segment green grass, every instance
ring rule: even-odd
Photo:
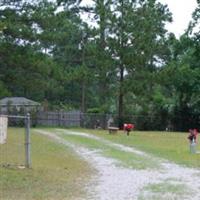
[[[85,199],[87,195],[85,185],[90,179],[91,174],[94,172],[87,163],[80,158],[69,148],[63,145],[57,143],[45,136],[38,134],[32,129],[31,139],[32,161],[32,169],[21,169],[17,166],[24,164],[24,129],[11,128],[8,133],[8,139],[6,144],[0,146],[0,199],[9,200],[42,200],[46,199],[51,200],[75,200],[81,198]],[[128,137],[122,131],[115,135],[110,135],[107,131],[97,130],[75,129],[75,130],[92,134],[110,141],[128,146],[133,147],[161,158],[165,158],[174,162],[192,167],[200,168],[200,154],[190,155],[186,133],[145,132],[139,132],[135,131]],[[125,152],[109,145],[104,142],[78,136],[66,135],[59,131],[63,138],[70,142],[87,147],[92,150],[99,150],[103,155],[116,159],[125,165],[136,169],[157,168],[159,165],[156,160],[151,160],[133,153]],[[148,197],[149,200],[164,199],[164,200],[175,199],[182,194],[182,191],[187,189],[184,185],[171,183],[170,180],[166,182],[148,185],[141,190],[140,200],[146,199],[145,192],[153,195]],[[52,132],[59,132],[52,128],[44,129]]]
[[[11,163],[15,165],[25,164],[24,163],[24,156],[25,154],[24,149],[24,145],[25,129],[20,128],[18,129],[9,129],[9,131],[7,135],[7,140],[8,141],[6,144],[0,145],[0,163]]]
[[[62,145],[57,144],[46,137],[35,133],[32,131],[31,137],[32,147],[31,145],[32,153],[32,169],[21,169],[17,166],[24,163],[24,154],[22,146],[13,145],[24,139],[24,133],[23,129],[9,129],[7,144],[0,146],[0,199],[9,200],[14,200],[18,199],[23,200],[45,200],[43,199],[54,200],[73,200],[87,196],[86,191],[84,186],[90,178],[92,171],[86,162],[79,158],[68,148]],[[7,167],[3,167],[4,163]]]
[[[185,166],[199,168],[200,166],[200,154],[190,154],[189,149],[189,144],[187,138],[187,133],[169,132],[150,132],[132,131],[129,137],[121,131],[113,135],[104,130],[100,130],[74,129],[76,131],[80,131],[93,134],[98,136],[116,143],[123,144],[127,146],[133,147],[161,158],[167,159],[174,162],[178,164],[187,165]],[[200,145],[197,144],[197,150],[200,151]]]
[[[81,145],[92,150],[97,150],[101,152],[101,154],[107,157],[117,159],[115,160],[121,161],[117,164],[132,168],[137,169],[157,168],[159,167],[159,164],[157,160],[152,159],[150,160],[143,156],[128,152],[123,151],[109,145],[110,144],[105,143],[102,141],[97,140],[81,136],[73,135],[67,135],[59,132],[61,136],[65,139],[70,142],[78,145],[79,146]]]
[[[181,198],[184,199],[186,199],[191,196],[191,194],[193,191],[183,184],[178,182],[178,181],[175,183],[168,180],[160,183],[158,183],[150,184],[144,187],[141,192],[138,199],[141,200],[147,200],[145,199],[152,200],[161,200],[159,199],[167,200],[174,199],[172,200],[177,200]]]

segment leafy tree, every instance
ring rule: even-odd
[[[50,57],[42,52],[40,45],[38,45],[38,35],[39,25],[34,17],[34,13],[37,7],[36,4],[23,3],[23,1],[18,1],[12,2],[7,1],[6,3],[0,11],[0,17],[2,21],[6,26],[6,27],[2,32],[0,44],[1,47],[0,50],[1,59],[0,64],[1,79],[6,86],[11,95],[18,96],[24,96],[38,100],[40,100],[46,96],[46,92],[49,86],[47,81],[52,80],[51,75],[55,75],[55,65]]]
[[[93,0],[93,6],[91,7],[81,8],[86,12],[92,14],[93,18],[92,19],[96,22],[96,26],[91,28],[90,45],[90,54],[92,55],[90,63],[93,65],[93,69],[95,69],[94,74],[95,78],[93,84],[95,85],[95,89],[97,93],[95,100],[96,100],[96,107],[99,107],[100,112],[106,113],[112,111],[110,110],[112,99],[113,94],[112,85],[114,76],[113,69],[113,61],[111,53],[109,49],[108,42],[109,35],[108,30],[109,32],[110,10],[112,5],[112,1],[98,0]]]
[[[186,33],[181,36],[179,40],[172,39],[171,48],[171,56],[170,61],[165,68],[161,71],[160,76],[162,84],[164,88],[162,92],[167,99],[169,99],[170,104],[168,104],[168,115],[171,122],[175,130],[187,130],[190,128],[194,128],[199,126],[200,97],[199,96],[200,83],[199,79],[200,69],[200,64],[199,55],[200,45],[198,28],[198,22],[200,18],[199,11],[199,4],[193,14],[193,19],[190,24]]]
[[[151,80],[150,78],[152,73],[154,73],[159,65],[159,62],[165,62],[166,49],[166,44],[165,35],[167,31],[165,30],[164,26],[166,22],[171,21],[171,15],[167,7],[153,0],[143,1],[124,1],[120,0],[114,2],[111,19],[110,32],[110,48],[112,52],[112,55],[115,60],[115,71],[119,81],[118,88],[118,113],[121,124],[123,120],[124,110],[124,99],[128,92],[133,92],[136,96],[140,95],[140,100],[144,93],[147,94],[151,92],[152,86]]]

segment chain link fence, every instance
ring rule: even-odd
[[[44,126],[71,127],[94,128],[98,128],[107,129],[108,126],[114,126],[122,128],[124,123],[131,123],[135,125],[135,130],[158,131],[186,131],[192,128],[198,128],[200,124],[200,116],[194,119],[189,117],[177,116],[173,118],[165,114],[161,115],[125,115],[119,119],[118,115],[110,114],[86,113],[82,113],[78,111],[73,111],[69,112],[41,112],[36,114],[32,116],[32,126]]]
[[[5,131],[7,132],[6,135],[5,142],[1,143],[0,146],[0,165],[4,167],[10,167],[23,166],[29,168],[31,165],[30,143],[30,115],[28,114],[24,116],[10,115],[0,115],[0,118],[7,118],[8,122],[7,126]],[[0,129],[2,128],[0,125]]]
[[[106,114],[88,113],[82,113],[78,111],[72,112],[40,112],[33,116],[32,115],[32,120],[31,122],[32,126],[39,126],[62,127],[71,127],[94,128],[98,128],[107,129],[109,125],[110,126],[116,126],[120,128],[124,127],[123,126],[123,123],[130,123],[134,124],[137,130],[166,130],[170,131],[174,130],[174,128],[173,124],[167,117],[159,116],[151,115],[153,116],[139,115],[124,115],[120,120],[117,115]]]
[[[117,115],[109,114],[87,113],[82,113],[78,111],[64,112],[54,111],[49,112],[40,112],[31,114],[31,123],[30,121],[32,127],[39,127],[43,126],[48,127],[72,127],[93,128],[91,129],[98,128],[107,129],[108,126],[115,126],[121,128],[123,125],[123,123],[131,123],[135,125],[135,130],[145,130],[150,131],[154,130],[159,131],[185,131],[191,128],[197,128],[200,123],[200,118],[195,120],[182,117],[176,117],[175,119],[171,119],[167,116],[155,115],[124,115],[120,120]],[[9,126],[11,127],[15,126],[16,127],[25,127],[24,119],[18,118],[9,118]]]

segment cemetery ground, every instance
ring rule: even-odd
[[[18,164],[23,164],[24,154],[23,144],[24,130],[17,128],[10,128],[8,131],[8,142],[0,147],[0,163],[5,163],[0,165],[0,198],[7,200],[55,200],[109,200],[113,199],[118,200],[154,200],[158,199],[171,200],[187,199],[200,200],[200,195],[198,191],[200,188],[200,154],[190,154],[187,139],[187,133],[159,132],[144,132],[132,131],[129,137],[121,131],[116,134],[108,134],[108,131],[102,130],[71,129],[49,128],[43,128],[31,129],[31,133],[32,169],[25,169]]]

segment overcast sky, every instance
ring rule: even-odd
[[[173,23],[167,25],[167,29],[171,32],[172,32],[178,37],[182,34],[187,27],[189,22],[192,18],[192,13],[195,9],[197,6],[197,1],[195,0],[159,0],[161,3],[168,4],[168,6],[173,15]]]
[[[169,31],[172,32],[178,37],[182,34],[187,27],[189,23],[189,22],[192,18],[192,13],[197,6],[197,0],[157,0],[164,4],[167,4],[169,8],[173,15],[173,23],[169,24],[166,26]],[[86,4],[91,4],[91,0],[83,0],[83,3]]]

